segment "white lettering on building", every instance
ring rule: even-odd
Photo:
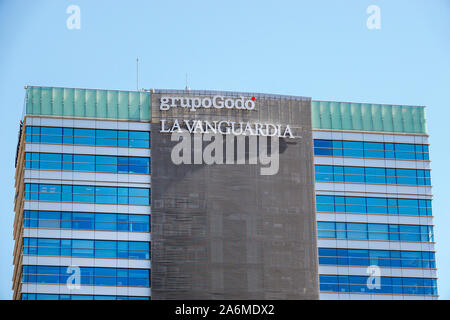
[[[170,123],[166,120],[162,118],[160,133],[179,133],[188,132],[191,134],[199,133],[208,134],[214,134],[218,133],[226,135],[228,134],[254,136],[261,136],[285,138],[295,138],[289,125],[287,125],[284,129],[279,125],[245,122],[223,121],[191,120],[185,120],[181,123],[176,119]]]
[[[209,97],[187,97],[165,96],[161,97],[160,110],[166,111],[171,108],[175,108],[180,107],[189,109],[191,111],[195,111],[200,108],[204,108],[207,109],[212,107],[216,109],[220,109],[224,108],[226,109],[249,110],[255,110],[255,104],[254,99],[241,97],[239,98],[232,98],[216,95],[211,98]]]

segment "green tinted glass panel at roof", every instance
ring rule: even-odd
[[[407,133],[426,134],[425,113],[425,108],[420,106],[410,106],[390,105],[359,103],[336,102],[322,101],[312,101],[312,124],[314,129],[348,130],[363,131],[372,131],[402,133]]]
[[[85,89],[44,87],[27,87],[26,98],[26,115],[39,115],[115,119],[142,121],[151,121],[150,106],[150,92]],[[370,131],[426,134],[425,113],[424,107],[418,106],[407,106],[321,101],[312,101],[312,123],[314,129]]]
[[[116,119],[143,121],[149,121],[151,116],[150,113],[150,93],[146,92],[106,90],[88,89],[60,88],[44,87],[27,87],[26,96],[26,114],[31,115],[40,115],[93,118]]]

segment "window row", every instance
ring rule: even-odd
[[[379,250],[355,249],[319,248],[318,251],[320,265],[333,265],[356,266],[368,266],[375,265],[381,267],[406,268],[436,268],[435,254],[434,252],[416,251],[401,251]]]
[[[150,297],[130,296],[122,296],[100,295],[85,295],[53,294],[30,293],[22,293],[22,300],[150,300]]]
[[[150,205],[150,189],[146,188],[109,187],[97,186],[60,185],[48,184],[25,184],[25,200],[47,201],[70,202],[80,202],[104,204],[146,205]]]
[[[151,215],[146,215],[103,213],[79,212],[38,211],[24,210],[24,226],[30,228],[45,228],[64,229],[87,230],[112,231],[145,232],[150,232],[151,222]]]
[[[56,266],[41,266],[25,265],[23,268],[23,283],[57,284],[67,284],[75,276],[80,276],[80,285],[93,285],[116,286],[150,287],[150,270],[148,269],[105,268],[99,267],[79,267],[79,273],[74,267]]]
[[[30,169],[62,170],[77,171],[87,171],[113,173],[126,173],[149,174],[151,169],[150,164],[150,158],[144,157],[111,156],[97,155],[64,154],[46,153],[37,153],[25,152],[25,168]]]
[[[410,160],[429,160],[429,146],[420,144],[392,143],[373,142],[351,141],[329,140],[322,140],[316,139],[314,142],[314,154],[317,155],[348,157],[380,158],[385,159]]]
[[[23,243],[23,254],[28,255],[62,256],[67,257],[109,258],[128,259],[150,259],[150,242],[122,241],[103,240],[69,239],[37,238],[24,238]]]
[[[317,212],[328,212],[351,213],[385,214],[398,215],[409,215],[432,216],[431,200],[411,199],[383,198],[357,197],[341,196],[316,195],[316,204]]]
[[[385,184],[412,185],[423,185],[427,186],[431,185],[430,170],[414,169],[383,168],[367,167],[341,166],[315,165],[315,177],[316,181],[331,182],[345,182],[362,183]]]
[[[369,278],[369,276],[356,276],[334,275],[320,275],[320,289],[322,292],[355,293],[370,293],[393,294],[431,295],[437,295],[437,281],[433,278],[416,278],[394,277],[387,277],[381,276],[379,280],[379,286],[376,282],[377,279]]]
[[[50,127],[28,126],[26,128],[26,142],[37,143],[71,144],[78,145],[123,147],[146,148],[150,148],[150,132],[142,131],[115,130],[103,129],[90,129],[72,128]]]
[[[379,240],[402,241],[433,242],[433,227],[424,225],[407,225],[385,224],[361,223],[339,222],[326,222],[321,221],[317,222],[318,230],[318,237],[321,238],[346,239],[359,240]]]

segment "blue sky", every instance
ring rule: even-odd
[[[0,299],[11,298],[12,256],[14,243],[12,239],[14,186],[14,161],[18,125],[22,115],[25,85],[60,86],[136,90],[135,60],[140,58],[140,87],[182,89],[185,85],[185,74],[189,73],[189,84],[192,89],[213,89],[247,91],[308,96],[317,99],[396,104],[425,105],[431,144],[432,175],[439,275],[439,292],[442,298],[450,299],[450,233],[446,230],[450,223],[449,209],[450,205],[450,175],[448,167],[450,128],[450,114],[447,96],[450,86],[450,0],[385,0],[245,1],[80,1],[51,1],[0,0],[0,124],[2,156],[0,160]],[[368,5],[377,5],[381,10],[381,30],[369,30],[366,26]],[[66,8],[73,4],[81,8],[81,29],[68,30]]]

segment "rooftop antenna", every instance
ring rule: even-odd
[[[139,65],[139,60],[140,59],[136,58],[136,88],[138,92],[139,90],[139,66],[138,63]]]
[[[186,83],[185,90],[187,91],[191,90],[190,89],[188,85],[188,73],[186,73]]]

